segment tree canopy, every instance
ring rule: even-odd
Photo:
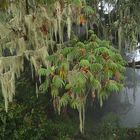
[[[117,92],[122,88],[124,68],[125,64],[118,50],[112,47],[113,42],[113,38],[118,45],[120,50],[124,46],[133,49],[137,41],[139,33],[139,1],[137,0],[118,1],[112,0],[105,1],[99,0],[90,1],[82,0],[23,0],[22,1],[16,0],[6,1],[8,0],[2,0],[0,6],[0,74],[1,86],[3,95],[5,102],[5,108],[8,112],[8,102],[12,102],[15,91],[15,80],[19,78],[25,67],[24,60],[26,59],[30,62],[33,80],[35,81],[37,98],[40,92],[46,93],[46,91],[51,93],[54,108],[59,113],[61,112],[61,108],[70,105],[73,109],[77,109],[79,113],[80,125],[80,131],[84,133],[85,109],[86,101],[90,93],[93,99],[97,98],[102,106],[104,101],[113,91]],[[79,34],[74,35],[75,31],[72,29],[75,24],[79,30],[80,26],[85,27],[86,32],[85,41],[78,39]],[[110,7],[114,7],[107,14],[103,11],[106,7],[106,3]],[[94,31],[95,29],[93,25],[96,25],[97,29],[96,35]]]

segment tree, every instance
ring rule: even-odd
[[[107,41],[101,41],[91,30],[89,39],[84,43],[77,40],[72,40],[72,43],[69,43],[69,46],[62,49],[59,49],[54,53],[46,58],[50,63],[51,66],[46,69],[42,68],[39,70],[39,74],[46,77],[44,83],[40,87],[41,92],[50,88],[51,95],[53,99],[53,103],[54,107],[60,115],[61,108],[70,105],[73,109],[77,109],[79,113],[80,125],[80,130],[83,134],[84,130],[85,114],[85,109],[87,98],[91,93],[92,99],[98,98],[102,107],[103,101],[108,98],[109,95],[114,91],[118,91],[122,88],[122,84],[124,68],[124,62],[122,58],[117,51],[112,47],[111,47]]]
[[[138,42],[138,38],[140,29],[139,24],[140,23],[139,18],[139,10],[140,2],[137,0],[129,0],[125,1],[117,0],[99,0],[91,1],[87,0],[88,3],[94,8],[96,12],[96,16],[94,16],[94,20],[92,20],[98,27],[98,36],[108,40],[108,39],[114,42],[118,47],[121,52],[122,47],[123,48],[129,49],[130,51],[136,48],[136,44]],[[106,11],[105,9],[111,9]],[[98,6],[99,4],[100,6],[100,7]]]

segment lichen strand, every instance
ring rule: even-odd
[[[49,47],[51,47],[53,52],[55,46],[61,47],[63,40],[63,35],[64,27],[67,26],[67,31],[68,39],[70,39],[71,33],[72,20],[74,21],[76,17],[72,18],[72,14],[79,17],[79,14],[77,14],[77,7],[66,2],[58,1],[51,4],[53,5],[48,5],[44,6],[40,5],[34,9],[36,10],[30,9],[27,14],[25,0],[17,3],[10,3],[8,9],[12,15],[12,18],[8,19],[9,20],[5,24],[0,23],[0,71],[2,90],[5,101],[5,106],[6,112],[8,109],[8,102],[11,102],[15,93],[15,81],[16,77],[20,77],[20,73],[24,70],[24,58],[27,58],[31,64],[32,79],[34,75],[38,77],[38,71],[42,66],[47,68],[50,65],[46,58],[49,54],[48,53]],[[36,83],[37,97],[38,95],[38,88]],[[61,45],[54,45],[58,43]],[[4,50],[8,50],[8,54],[6,51]],[[55,40],[54,38],[55,35]]]

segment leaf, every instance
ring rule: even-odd
[[[40,68],[38,71],[38,74],[41,76],[47,76],[54,72],[55,70],[54,66],[50,67],[46,68],[48,69],[44,68]]]
[[[80,51],[79,53],[78,49],[75,49],[67,55],[67,61],[73,61],[75,58],[76,60],[80,58],[81,56]]]
[[[90,70],[93,72],[100,72],[103,68],[103,66],[102,65],[98,63],[95,63],[90,65]]]
[[[48,71],[47,70],[46,68],[41,68],[38,70],[38,74],[41,76],[46,76]]]
[[[106,54],[110,56],[112,52],[107,48],[105,47],[100,47],[95,49],[95,54],[98,55],[102,54]]]
[[[99,56],[96,56],[96,63],[101,64],[101,65],[105,64],[106,60]]]
[[[39,90],[42,92],[48,91],[47,90],[49,86],[49,81],[48,80],[44,80],[46,81],[40,85]]]
[[[94,31],[93,30],[89,30],[88,32],[90,35],[94,34]]]
[[[51,94],[53,98],[56,98],[58,95],[58,88],[57,90],[54,86],[51,90]]]
[[[78,42],[76,45],[76,47],[83,48],[85,48],[85,44],[82,42]]]
[[[118,65],[111,60],[107,61],[108,68],[113,70],[117,70],[118,69]]]
[[[85,6],[83,9],[84,14],[87,16],[94,14],[94,11],[92,7],[90,6]]]
[[[113,92],[114,91],[118,92],[120,89],[116,81],[112,80],[108,80],[110,81],[105,85],[107,86],[105,86],[107,91]]]
[[[63,80],[60,76],[56,75],[53,77],[52,83],[54,87],[55,86],[57,88],[59,88],[63,86],[64,85],[65,85],[64,81]]]
[[[73,109],[78,109],[79,105],[77,100],[73,99],[71,102],[71,104],[70,104]]]
[[[70,89],[72,86],[71,84],[67,84],[65,87],[66,90]]]
[[[60,98],[60,106],[65,106],[63,107],[67,106],[67,105],[69,101],[69,95],[67,93],[63,93],[65,94]]]
[[[110,44],[109,43],[111,42],[104,40],[103,39],[100,43],[100,48],[102,48],[102,47],[107,49],[108,48],[109,49],[110,48]]]
[[[74,74],[72,78],[73,80],[72,84],[71,82],[73,92],[79,94],[80,94],[85,90],[86,84],[87,79],[86,78],[83,73],[80,72],[75,75]]]
[[[73,47],[66,47],[60,52],[65,56],[67,56],[73,49]]]
[[[70,0],[73,5],[76,6],[74,5],[79,6],[80,6],[81,8],[82,4],[81,0]]]
[[[120,64],[117,64],[117,67],[119,71],[123,73],[124,71],[125,73],[126,68]]]
[[[109,95],[107,93],[105,89],[104,88],[98,93],[98,97],[100,104],[101,108],[103,105],[103,101],[107,99]]]
[[[53,55],[47,56],[47,60],[51,62],[55,62],[57,57],[56,53],[55,55]]]
[[[91,86],[95,89],[101,89],[101,83],[96,79],[92,76],[90,78]]]
[[[93,55],[89,55],[87,59],[90,63],[93,63],[96,59],[96,57],[92,54]]]
[[[85,59],[84,59],[80,61],[80,66],[85,67],[89,67],[90,65],[89,61]]]
[[[62,69],[63,67],[65,71],[68,71],[69,69],[69,64],[66,60],[66,62],[62,62],[60,66]]]

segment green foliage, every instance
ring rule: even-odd
[[[66,93],[61,97],[60,102],[60,106],[64,106],[64,107],[68,105],[69,100],[69,96],[68,93]]]
[[[93,89],[97,89],[97,90],[101,89],[101,85],[100,81],[96,79],[92,76],[90,78],[90,82]]]
[[[84,13],[87,17],[93,15],[95,12],[91,6],[87,6],[83,8],[83,11]]]
[[[120,89],[120,87],[118,86],[116,81],[113,81],[111,80],[107,83],[106,87],[107,91],[111,91],[110,92],[114,91],[118,92]]]
[[[30,140],[42,140],[46,139],[51,140],[71,140],[76,130],[76,126],[74,122],[73,124],[73,120],[69,120],[62,118],[50,111],[51,105],[49,99],[43,94],[40,95],[38,99],[34,96],[34,86],[28,80],[26,81],[23,79],[19,79],[19,82],[17,83],[18,87],[16,97],[16,102],[10,104],[9,110],[7,113],[5,112],[1,96],[0,97],[0,102],[1,100],[0,107],[0,140]]]
[[[46,91],[47,91],[47,90],[49,86],[49,81],[47,80],[42,84],[40,85],[39,90],[39,91],[43,93]]]
[[[74,129],[72,125],[71,127],[71,122],[66,121],[66,122],[60,120],[58,121],[56,120],[54,121],[48,118],[45,111],[45,107],[42,111],[42,107],[40,107],[45,105],[44,104],[41,100],[41,106],[35,107],[32,106],[31,111],[30,108],[30,103],[22,105],[16,104],[12,104],[9,109],[9,112],[6,114],[4,110],[1,110],[0,113],[0,139],[3,140],[7,140],[11,139],[18,140],[27,140],[25,139],[31,140],[35,140],[42,139],[40,140],[46,139],[57,140],[61,140],[59,139],[65,140],[69,138],[71,140],[71,138],[73,135],[75,130]],[[36,101],[32,99],[32,105],[35,105]]]
[[[82,4],[81,0],[70,0],[71,3],[78,6],[81,6]]]
[[[89,92],[93,92],[95,97],[97,96],[101,106],[103,105],[103,101],[107,99],[112,92],[117,92],[121,89],[122,85],[122,81],[125,68],[124,67],[124,61],[115,48],[111,47],[108,41],[103,40],[103,41],[98,38],[94,33],[90,31],[90,36],[88,40],[84,42],[78,41],[78,40],[67,47],[62,48],[61,50],[59,49],[54,53],[46,59],[50,61],[51,65],[56,68],[51,75],[45,75],[49,77],[43,82],[47,81],[47,87],[48,89],[50,84],[52,98],[53,100],[54,108],[58,108],[57,109],[60,114],[60,109],[69,105],[71,108],[79,110],[79,116],[82,110],[84,115],[84,107],[86,104],[86,99],[89,94]],[[44,75],[47,70],[47,68],[45,72],[41,69],[40,71],[42,76]],[[84,119],[84,116],[80,117]],[[82,122],[80,119],[80,123]]]
[[[33,64],[36,71],[36,78],[39,75],[43,81],[39,88],[41,92],[49,91],[48,96],[52,96],[51,97],[50,101],[52,101],[55,109],[59,111],[64,107],[69,106],[74,109],[77,109],[79,113],[80,123],[80,130],[83,131],[84,129],[85,107],[87,99],[90,93],[94,93],[95,98],[99,97],[98,98],[101,106],[103,105],[103,101],[112,93],[120,90],[120,87],[122,87],[123,73],[125,69],[124,66],[124,62],[122,58],[118,53],[117,50],[110,46],[109,42],[104,40],[100,40],[91,30],[89,33],[89,38],[83,42],[73,37],[72,40],[68,40],[68,44],[66,48],[63,43],[63,33],[61,33],[64,29],[65,24],[67,24],[68,32],[71,33],[71,24],[76,21],[74,18],[80,19],[82,14],[83,18],[82,21],[87,27],[93,15],[96,23],[96,11],[98,11],[96,8],[97,4],[94,8],[97,10],[94,10],[91,6],[87,5],[86,0],[38,0],[36,1],[22,1],[24,2],[17,1],[18,4],[13,6],[18,6],[23,4],[23,8],[21,11],[19,10],[14,18],[17,23],[14,23],[16,30],[11,26],[6,26],[9,30],[13,30],[14,37],[16,41],[23,36],[28,39],[23,39],[25,44],[27,44],[26,49],[21,44],[22,58],[26,53],[26,57],[31,58]],[[3,0],[1,5],[0,5],[2,9],[7,9],[9,4],[7,1]],[[53,37],[55,31],[56,37],[58,33],[59,43],[54,41]],[[14,40],[12,38],[8,38],[8,43]],[[38,115],[33,113],[29,118]],[[35,134],[35,130],[30,136],[31,137]],[[35,46],[35,48],[31,50],[29,54],[31,47]],[[39,68],[44,65],[45,68]],[[13,23],[7,22],[11,25]],[[25,15],[26,12],[29,15]],[[17,44],[15,45],[17,50]],[[133,34],[132,38],[134,39]],[[17,20],[15,17],[17,16]]]
[[[103,133],[106,135],[110,135],[107,133],[113,133],[113,129],[114,130],[119,128],[119,119],[117,115],[116,117],[116,115],[112,113],[109,113],[102,118],[102,121],[100,125],[101,132],[103,129]]]
[[[89,67],[90,65],[89,61],[87,60],[81,60],[80,62],[80,66],[85,67]]]
[[[58,89],[53,87],[52,86],[51,95],[54,99],[55,98],[58,96]]]
[[[64,85],[66,84],[64,83],[62,78],[61,77],[56,75],[56,76],[53,77],[52,81],[52,85],[57,88],[59,88],[63,86]]]
[[[76,100],[71,100],[71,105],[70,103],[71,107],[71,108],[76,109],[78,109],[79,105],[78,101]]]
[[[90,65],[90,68],[91,72],[96,73],[94,72],[101,71],[103,68],[102,64],[96,63],[94,63]]]
[[[47,75],[51,73],[50,68],[49,70],[44,68],[40,68],[42,69],[39,69],[38,74],[39,72],[39,75],[43,76]]]

